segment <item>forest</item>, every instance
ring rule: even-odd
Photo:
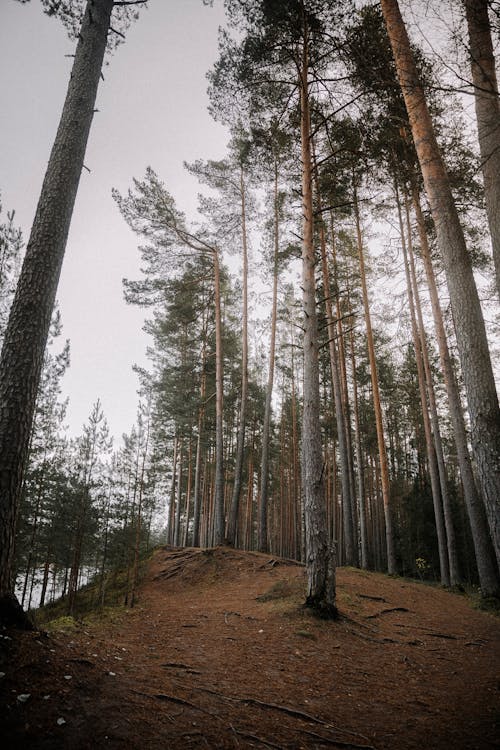
[[[41,0],[44,12],[61,20],[76,45],[67,94],[27,245],[15,221],[15,206],[4,208],[0,220],[0,596],[4,621],[63,597],[68,615],[76,614],[80,586],[97,581],[96,599],[104,607],[108,587],[119,573],[126,576],[125,605],[135,605],[141,559],[157,546],[205,548],[223,546],[299,561],[307,568],[306,605],[326,618],[336,618],[336,567],[348,566],[433,582],[454,590],[477,592],[486,606],[500,599],[500,419],[497,393],[500,272],[500,114],[495,58],[500,30],[498,3],[480,0],[435,4],[449,31],[445,57],[430,52],[428,41],[411,21],[414,2],[329,0],[225,0],[226,26],[220,30],[218,58],[207,74],[211,115],[228,130],[227,150],[221,159],[200,158],[184,165],[199,193],[197,216],[187,216],[176,200],[176,188],[150,165],[143,174],[131,175],[128,191],[113,190],[115,208],[136,238],[142,274],[122,282],[125,301],[145,311],[149,367],[136,367],[139,395],[136,424],[115,447],[98,394],[81,436],[68,438],[63,382],[70,360],[70,341],[63,341],[57,287],[103,68],[108,53],[126,54],[126,31],[148,11],[146,1]],[[473,99],[475,122],[465,114]]]

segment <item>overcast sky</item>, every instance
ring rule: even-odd
[[[111,197],[112,186],[123,192],[130,186],[132,177],[141,177],[149,164],[160,174],[182,209],[195,212],[198,184],[183,171],[182,163],[197,158],[222,158],[228,134],[208,116],[205,74],[217,57],[217,27],[224,22],[222,4],[216,0],[214,9],[203,5],[202,0],[150,0],[149,8],[141,11],[140,19],[129,30],[127,40],[112,57],[100,85],[95,116],[85,161],[91,172],[83,171],[67,247],[58,294],[64,329],[63,336],[71,340],[71,366],[64,378],[64,390],[70,399],[67,421],[71,434],[79,434],[94,401],[100,398],[112,432],[118,438],[134,424],[137,402],[137,377],[132,371],[132,363],[146,364],[145,351],[148,339],[141,330],[144,312],[124,304],[121,278],[138,278],[139,264],[137,240],[124,223]],[[39,0],[22,5],[14,0],[0,0],[0,188],[4,213],[15,208],[17,225],[21,227],[27,241],[66,90],[74,47],[59,21],[43,15]]]

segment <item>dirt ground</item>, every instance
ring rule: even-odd
[[[472,609],[465,597],[401,579],[350,569],[338,570],[338,604],[342,617],[336,622],[318,620],[301,607],[305,583],[304,568],[292,562],[272,559],[265,555],[220,548],[213,550],[160,550],[152,560],[134,609],[118,610],[103,621],[92,620],[67,633],[52,634],[3,632],[0,639],[0,711],[2,748],[88,750],[98,748],[154,750],[184,748],[369,748],[399,750],[486,750],[499,746],[500,650],[499,618]]]

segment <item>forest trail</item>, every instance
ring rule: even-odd
[[[497,747],[500,691],[500,631],[498,618],[472,609],[464,597],[417,583],[353,569],[338,570],[338,603],[342,616],[338,622],[319,621],[301,607],[305,582],[303,567],[293,562],[225,548],[207,549],[160,550],[152,557],[134,609],[121,609],[103,622],[90,620],[69,633],[46,635],[27,633],[1,640],[0,716],[2,721],[2,748],[92,750],[99,748],[162,750],[181,748],[369,748],[399,750],[484,750]]]

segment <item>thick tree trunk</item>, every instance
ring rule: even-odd
[[[313,238],[313,213],[310,122],[308,80],[308,32],[305,18],[300,80],[302,174],[303,232],[302,263],[302,275],[304,326],[303,348],[304,352],[303,417],[302,444],[302,476],[304,499],[306,546],[306,567],[308,578],[306,604],[326,616],[335,616],[335,553],[327,534],[325,505],[324,474],[319,413],[320,400],[318,352],[318,330],[316,306],[315,257]]]
[[[277,314],[278,276],[279,232],[280,227],[279,222],[278,163],[275,157],[274,170],[274,238],[273,279],[269,365],[262,439],[261,466],[261,486],[259,508],[258,547],[259,551],[267,552],[267,523],[268,501],[269,471],[269,447],[272,406],[272,396],[274,380]]]
[[[470,259],[446,171],[436,139],[432,123],[397,0],[380,0],[384,15],[423,177],[436,229],[439,247],[446,275],[466,392],[471,424],[472,445],[479,479],[483,493],[489,525],[497,557],[500,562],[500,428],[500,412],[483,317]]]
[[[472,78],[475,89],[475,107],[487,214],[491,238],[498,295],[500,295],[500,103],[490,23],[488,14],[489,0],[465,0],[465,5],[469,39],[469,51],[471,62]]]
[[[5,336],[0,363],[0,597],[13,590],[12,565],[16,521],[40,374],[57,287],[93,113],[114,0],[89,0],[83,20],[65,103],[49,161]]]
[[[373,402],[375,417],[380,466],[380,474],[385,524],[385,532],[387,556],[387,568],[389,574],[396,574],[396,564],[392,518],[389,473],[385,441],[376,362],[373,336],[364,262],[364,254],[356,187],[354,185],[354,204],[359,262],[368,351],[371,378]]]
[[[245,186],[243,169],[241,166],[240,173],[241,213],[242,231],[242,320],[242,367],[239,422],[233,491],[227,526],[226,540],[229,545],[234,545],[237,531],[244,458],[247,401],[248,391],[248,254],[247,241],[246,218]]]
[[[473,473],[469,452],[467,436],[459,391],[447,342],[446,334],[437,289],[425,224],[425,220],[422,212],[418,190],[413,188],[412,197],[420,243],[420,249],[426,274],[442,370],[446,388],[465,502],[471,529],[482,595],[486,597],[492,596],[500,598],[500,577],[488,527],[483,503],[478,491]]]

